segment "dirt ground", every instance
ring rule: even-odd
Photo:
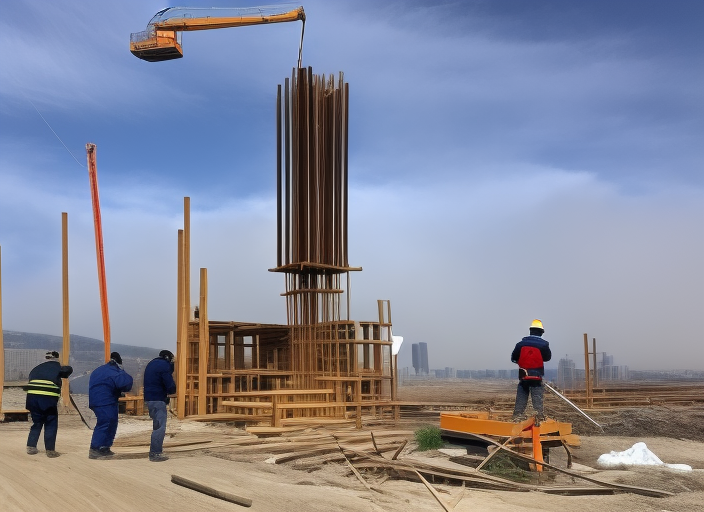
[[[87,457],[91,433],[74,410],[60,416],[57,449],[62,455],[54,460],[46,457],[40,440],[40,453],[32,456],[25,453],[28,422],[0,423],[0,508],[3,512],[82,511],[229,511],[244,508],[170,483],[173,474],[209,485],[215,489],[252,499],[252,511],[337,511],[442,512],[443,508],[422,483],[392,478],[380,481],[370,492],[344,463],[322,461],[318,464],[270,464],[270,454],[235,447],[167,453],[172,458],[162,463],[149,463],[146,449],[134,448],[134,444],[148,444],[152,423],[145,417],[121,416],[114,451],[132,454],[127,459],[91,460]],[[603,434],[585,420],[584,425],[568,409],[549,398],[545,401],[548,415],[572,422],[583,444],[572,453],[580,471],[602,481],[661,489],[675,494],[666,498],[653,498],[628,493],[602,496],[563,496],[532,492],[515,492],[466,489],[446,483],[433,484],[446,504],[462,494],[453,511],[512,511],[615,510],[626,511],[701,511],[704,495],[704,407],[655,407],[594,413],[592,417],[606,426]],[[478,409],[504,410],[513,403],[514,383],[498,381],[412,383],[399,388],[400,400],[466,404],[470,403]],[[595,467],[600,454],[625,450],[641,440],[665,462],[687,464],[695,469],[688,473],[656,467],[602,470]],[[169,417],[166,441],[202,437],[214,440],[247,434],[231,424],[185,422]],[[430,420],[402,419],[399,425],[364,427],[377,432],[381,429],[412,429]],[[412,439],[400,456],[448,457],[439,451],[418,452]],[[4,407],[8,409],[13,397],[4,396]],[[379,475],[362,474],[370,481]]]

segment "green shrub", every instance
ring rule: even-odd
[[[443,446],[443,442],[441,436],[441,432],[438,427],[428,426],[419,429],[415,431],[415,438],[418,445],[418,451],[424,451],[433,449],[437,449]]]

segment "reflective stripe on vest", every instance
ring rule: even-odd
[[[49,396],[60,397],[60,387],[53,383],[52,381],[36,379],[29,381],[29,388],[27,392],[29,394],[44,395]]]

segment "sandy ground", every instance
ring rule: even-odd
[[[61,415],[57,445],[60,458],[46,458],[40,439],[40,454],[26,455],[25,448],[29,424],[22,422],[0,424],[0,508],[3,512],[82,511],[229,511],[244,508],[171,483],[171,475],[179,475],[252,500],[252,511],[339,511],[442,512],[443,508],[421,483],[391,478],[378,485],[378,491],[368,491],[343,463],[321,463],[318,467],[300,466],[294,462],[276,465],[265,462],[270,455],[250,452],[237,447],[176,453],[166,462],[152,463],[147,460],[147,448],[127,459],[90,460],[87,456],[91,433],[74,410]],[[701,437],[703,409],[695,407],[671,409],[651,408],[603,415],[617,431],[596,435],[582,431],[582,446],[574,451],[575,463],[595,468],[598,456],[613,450],[622,451],[643,440],[664,462],[690,464],[694,469],[691,474],[660,468],[600,470],[588,475],[604,481],[662,489],[676,494],[670,498],[653,498],[630,494],[570,497],[531,492],[513,492],[467,489],[453,511],[560,511],[566,510],[677,511],[701,511],[704,500],[704,441]],[[459,402],[475,401],[478,408],[502,404],[511,398],[514,386],[506,383],[489,383],[482,389],[475,383],[465,389],[455,384],[401,387],[401,399],[408,400],[422,396],[424,400],[452,401],[453,393],[461,394]],[[169,440],[196,435],[214,439],[240,432],[232,425],[188,422],[170,418],[167,430]],[[120,420],[115,452],[130,451],[122,446],[134,441],[148,443],[151,427],[149,419],[124,416]],[[668,435],[650,435],[647,428],[641,435],[633,430],[669,417],[675,429]],[[435,487],[447,503],[464,491],[459,486],[436,483]],[[442,453],[435,451],[421,454],[430,457],[446,457]],[[412,453],[415,447],[410,442],[404,453]],[[400,428],[411,428],[411,422],[404,420]],[[688,423],[690,432],[681,432]],[[375,476],[364,474],[371,481]]]

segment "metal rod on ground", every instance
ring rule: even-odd
[[[583,416],[599,428],[603,433],[603,427],[598,423],[581,410],[580,408],[551,386],[544,382],[544,386],[546,387],[551,391],[557,396],[566,402]]]

